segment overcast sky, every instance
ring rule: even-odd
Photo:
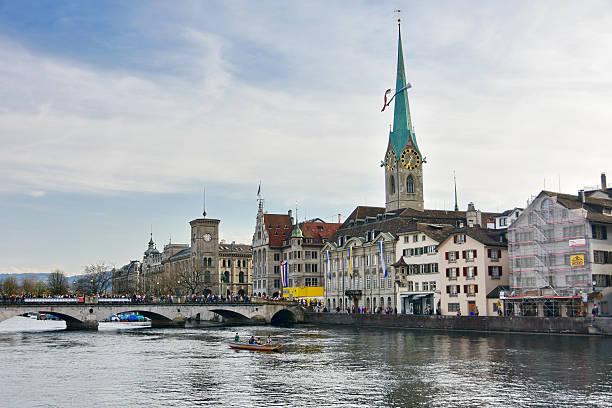
[[[452,173],[456,172],[461,210],[472,200],[481,210],[496,211],[525,205],[527,199],[544,188],[575,194],[580,187],[598,184],[602,170],[612,178],[610,163],[612,114],[612,4],[608,1],[469,2],[375,1],[352,2],[126,1],[109,2],[0,0],[0,272],[45,272],[58,267],[70,275],[82,272],[82,266],[101,260],[120,266],[132,259],[141,259],[152,229],[159,250],[168,242],[189,242],[189,221],[202,215],[202,187],[206,186],[208,216],[221,219],[221,238],[250,243],[254,228],[259,180],[268,212],[284,212],[298,202],[300,219],[318,217],[332,222],[338,213],[347,216],[357,204],[384,206],[384,170],[380,167],[387,145],[393,109],[380,113],[384,90],[394,86],[397,50],[396,8],[402,8],[402,36],[411,110],[419,146],[427,161],[424,168],[425,208],[452,208]]]

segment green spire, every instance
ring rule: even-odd
[[[292,232],[291,237],[292,238],[303,238],[303,234],[300,228],[298,223],[296,221],[296,224]]]
[[[395,92],[401,91],[395,97],[393,131],[390,132],[390,141],[398,159],[400,158],[401,153],[410,139],[420,155],[420,153],[413,130],[406,87],[407,85],[405,75],[403,55],[401,39],[401,30],[399,30],[398,41],[398,53],[397,72]]]

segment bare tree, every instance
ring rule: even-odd
[[[205,286],[204,277],[204,273],[195,269],[195,268],[186,267],[177,272],[176,276],[177,286],[178,289],[182,289],[183,294],[199,294],[203,292]]]
[[[86,290],[81,290],[82,293],[95,294],[101,294],[107,292],[111,285],[113,273],[113,267],[100,260],[98,263],[84,266],[84,270],[85,276],[78,279],[75,283],[78,287]]]
[[[47,279],[48,289],[51,295],[58,295],[65,294],[68,290],[68,282],[64,273],[60,270],[56,269],[49,275]]]
[[[7,276],[3,281],[1,286],[2,288],[2,292],[8,295],[10,295],[17,294],[20,290],[21,289],[15,276]]]

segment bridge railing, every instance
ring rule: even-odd
[[[163,305],[174,304],[197,305],[258,305],[273,304],[289,306],[293,306],[299,304],[295,301],[283,300],[271,300],[255,298],[251,298],[247,300],[215,300],[199,299],[195,300],[191,299],[177,298],[163,300],[159,298],[142,299],[124,298],[83,297],[75,298],[26,298],[4,299],[0,298],[0,304],[5,305],[45,304],[64,305],[87,304],[99,304],[108,305],[112,304],[139,305]]]

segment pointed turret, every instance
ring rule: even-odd
[[[406,81],[403,56],[403,52],[401,38],[401,29],[398,23],[398,48],[397,71],[395,92],[397,93],[394,99],[394,116],[393,129],[390,133],[390,140],[397,158],[399,159],[402,151],[410,139],[413,145],[420,154],[412,126],[407,90],[410,86]]]

